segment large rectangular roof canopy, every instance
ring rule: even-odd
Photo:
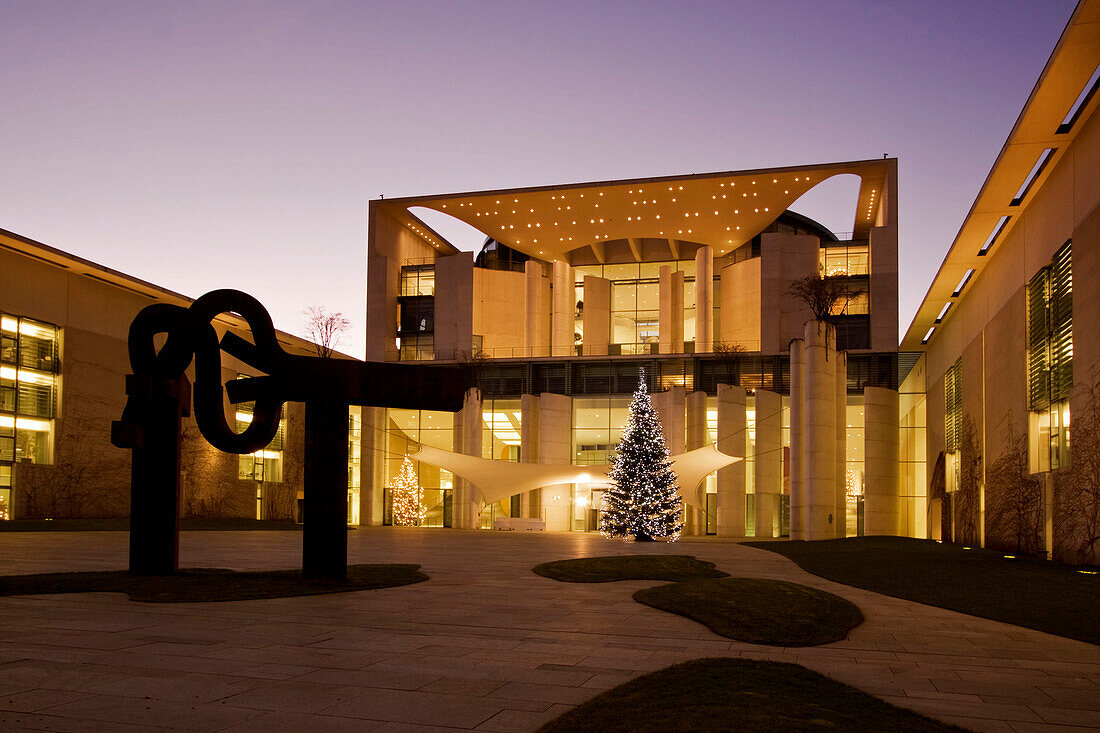
[[[568,259],[571,251],[591,247],[599,258],[599,249],[612,241],[627,241],[634,250],[643,237],[692,242],[712,246],[717,256],[730,252],[760,233],[804,193],[833,176],[852,173],[862,179],[852,230],[856,238],[865,238],[870,228],[880,222],[886,182],[892,159],[871,160],[804,166],[585,183],[389,199],[373,202],[441,252],[451,254],[457,250],[409,209],[421,206],[454,216],[509,247],[541,260]]]

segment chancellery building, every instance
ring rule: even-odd
[[[898,330],[899,170],[893,158],[379,199],[370,202],[367,245],[366,360],[461,365],[471,381],[459,413],[367,407],[349,413],[349,524],[392,524],[393,488],[405,457],[412,458],[427,512],[420,526],[596,531],[608,464],[626,424],[629,403],[643,373],[673,458],[695,468],[681,472],[686,536],[832,538],[878,533],[926,538],[1095,562],[1100,533],[1100,239],[1100,0],[1082,0],[1075,9],[904,336]],[[149,302],[190,303],[189,298],[0,229],[0,518],[125,515],[128,492],[125,456],[109,445],[109,422],[122,411],[128,323]],[[252,456],[225,456],[185,434],[185,514],[300,519],[302,406],[289,404],[277,440]],[[844,180],[854,192],[848,211],[833,212],[849,231],[834,231],[798,212],[803,195]],[[449,216],[485,236],[478,252],[462,251],[438,231]],[[807,283],[842,293],[816,312],[806,296]],[[226,381],[255,373],[223,354]],[[310,354],[309,342],[280,333],[286,351]],[[248,335],[244,322],[227,313],[214,326]],[[248,406],[228,407],[241,427],[249,422]]]
[[[906,365],[897,354],[897,165],[893,158],[855,162],[379,200],[371,202],[368,250],[368,360],[470,362],[478,381],[465,406],[479,418],[403,410],[363,410],[363,475],[376,485],[389,486],[404,457],[422,444],[492,460],[545,464],[606,465],[625,427],[630,398],[643,368],[672,455],[712,444],[738,461],[704,478],[698,486],[682,486],[687,534],[779,536],[798,529],[798,470],[809,463],[828,474],[817,489],[828,493],[823,532],[833,537],[861,533],[868,519],[885,533],[924,534],[926,510],[922,474],[914,453],[908,491],[899,491],[897,440],[866,440],[867,429],[895,435],[902,405],[897,389]],[[435,522],[462,527],[489,526],[498,515],[537,518],[553,531],[594,531],[605,485],[597,481],[538,487],[486,505],[481,487],[422,460],[418,477],[433,499]],[[859,192],[850,232],[837,234],[787,208],[811,188],[839,175],[856,178]],[[790,293],[791,281],[822,276],[843,281],[847,287],[820,336],[809,306]],[[807,400],[807,390],[792,384],[791,344],[802,343],[811,329],[830,392]],[[424,209],[449,214],[487,235],[479,253],[460,252],[416,214]],[[800,446],[799,414],[828,430],[828,446]],[[386,519],[385,498],[376,494],[361,513]],[[864,498],[882,487],[881,498],[869,514]],[[903,401],[907,413],[920,396]]]

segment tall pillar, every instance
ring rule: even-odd
[[[846,464],[847,452],[847,353],[838,351],[836,355],[835,370],[835,405],[836,413],[835,422],[836,446],[834,496],[835,538],[846,538],[847,526],[847,468]]]
[[[666,445],[672,455],[684,452],[685,442],[685,417],[686,393],[683,386],[675,386],[666,391],[656,393],[651,396],[651,401],[661,423]],[[684,528],[681,534],[690,535],[695,533],[696,519],[694,509],[684,501]],[[695,501],[693,492],[690,497]]]
[[[896,391],[884,388],[866,387],[864,391],[864,437],[865,484],[864,505],[865,517],[864,526],[866,535],[894,535],[898,534],[899,480],[898,430],[899,418],[899,397]]]
[[[695,308],[695,353],[708,353],[713,351],[713,282],[714,278],[713,269],[713,249],[709,246],[702,246],[696,251]]]
[[[586,275],[583,281],[584,302],[583,306],[583,355],[607,355],[611,336],[611,320],[610,316],[611,298],[611,284],[609,279]]]
[[[520,456],[521,462],[528,463],[539,463],[539,396],[524,393],[521,397],[521,422],[520,433],[521,437]],[[521,494],[521,516],[528,518],[540,518],[541,501],[540,496],[541,489],[536,488]]]
[[[758,389],[755,394],[756,400],[755,509],[756,537],[779,537],[779,497],[782,491],[782,406],[781,397],[778,393]]]
[[[836,370],[835,329],[827,323],[811,320],[806,323],[804,330],[804,347],[803,382],[805,386],[802,419],[804,440],[803,451],[805,470],[804,536],[806,540],[832,539],[835,535],[836,429]]]
[[[673,272],[669,266],[661,266],[659,274],[659,350],[661,354],[683,353],[684,301],[684,277],[682,271]]]
[[[686,450],[690,451],[702,447],[707,444],[707,396],[704,391],[695,391],[686,395]],[[691,487],[683,487],[685,492],[692,491],[698,503],[698,509],[693,512],[693,534],[705,535],[707,531],[706,498],[706,483],[705,479],[692,490]]]
[[[746,491],[746,465],[743,460],[719,470],[717,480],[717,535],[723,537],[741,537],[745,535]],[[746,402],[744,389],[740,386],[719,384],[717,397],[718,425],[717,446],[721,452],[744,459],[746,450]]]
[[[572,400],[569,396],[543,392],[539,398],[539,412],[538,451],[539,463],[549,465],[571,464],[572,438]],[[541,516],[545,519],[547,531],[568,531],[570,527],[572,484],[558,484],[541,488]]]
[[[480,457],[482,450],[482,402],[480,390],[476,388],[470,388],[465,395],[462,409],[454,416],[454,436],[455,452],[467,455]],[[478,516],[482,507],[472,484],[456,475],[454,481],[453,502],[453,527],[461,529],[478,529]]]
[[[383,520],[383,512],[385,473],[385,460],[387,453],[385,408],[377,407],[362,407],[362,422],[360,496],[360,525],[381,525]]]
[[[575,287],[572,267],[566,261],[556,260],[553,263],[552,292],[551,352],[553,356],[570,356],[574,354]]]
[[[804,449],[805,439],[803,419],[805,399],[804,374],[804,343],[801,338],[790,341],[790,387],[789,398],[790,444],[789,448],[790,462],[789,528],[791,540],[804,540],[805,471]]]
[[[528,260],[525,264],[525,308],[524,355],[529,358],[549,355],[550,335],[548,331],[549,284],[544,276],[542,263],[537,260]]]

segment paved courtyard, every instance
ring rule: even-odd
[[[327,730],[380,731],[529,731],[600,692],[640,674],[703,656],[741,656],[796,662],[900,705],[979,731],[1079,731],[1100,729],[1100,649],[1083,643],[841,586],[809,575],[781,556],[724,541],[628,545],[582,534],[526,534],[378,528],[349,533],[349,561],[419,563],[432,579],[423,584],[355,593],[230,603],[135,604],[119,593],[0,598],[0,729],[131,731],[165,728],[226,731]],[[756,646],[721,638],[695,622],[635,603],[630,594],[654,581],[566,585],[529,572],[536,563],[569,557],[646,552],[695,555],[734,575],[781,578],[825,589],[856,602],[868,620],[842,642],[801,650]],[[121,532],[0,534],[0,561],[6,573],[125,568],[128,536]],[[300,565],[301,534],[293,532],[191,532],[182,534],[181,565],[193,567],[228,567],[240,570],[290,568]]]

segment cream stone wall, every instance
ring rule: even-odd
[[[397,307],[400,284],[400,269],[403,264],[426,261],[440,257],[438,251],[386,213],[376,200],[369,204],[368,227],[366,307],[366,360],[371,361],[396,360]]]
[[[769,233],[761,235],[761,254],[759,267],[761,272],[760,333],[760,349],[765,353],[784,353],[790,340],[801,337],[804,324],[814,317],[806,305],[788,295],[791,281],[819,272],[820,242],[816,236]]]
[[[52,465],[16,464],[13,473],[14,518],[45,515],[86,517],[125,516],[129,513],[129,453],[110,445],[110,422],[120,419],[125,403],[125,375],[130,372],[127,341],[130,323],[141,309],[158,301],[188,306],[188,299],[135,280],[133,287],[100,280],[90,263],[71,269],[0,247],[0,311],[43,321],[61,328],[60,360],[61,368],[55,426]],[[183,514],[255,518],[257,483],[238,479],[238,456],[217,452],[200,437],[193,418],[185,418],[181,484]],[[292,403],[285,408],[286,434],[283,452],[283,482],[264,482],[263,511],[266,517],[294,519],[301,486],[302,405]],[[238,374],[259,374],[255,369],[222,352],[222,381],[234,380]],[[231,426],[235,409],[226,402],[226,412]],[[291,350],[300,352],[301,344],[293,344]],[[220,334],[226,326],[216,325]],[[284,334],[279,341],[287,346]]]
[[[473,268],[473,306],[472,333],[483,337],[482,349],[488,356],[523,356],[525,343],[525,274],[516,272]]]

